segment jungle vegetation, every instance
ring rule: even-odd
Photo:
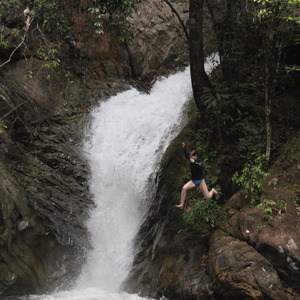
[[[299,109],[300,59],[299,55],[300,39],[300,0],[189,0],[189,26],[184,30],[189,41],[191,74],[194,98],[198,113],[198,124],[190,136],[200,154],[209,158],[208,164],[216,157],[227,140],[234,141],[238,155],[241,173],[233,178],[238,185],[250,181],[252,174],[262,174],[275,157],[279,148],[286,140],[291,132],[299,127]],[[10,55],[0,64],[1,68],[13,59],[16,52],[26,48],[27,43],[35,41],[31,54],[44,62],[43,67],[53,70],[60,70],[73,58],[82,56],[74,46],[76,42],[72,12],[79,8],[80,2],[75,0],[66,1],[52,0],[5,0],[0,2],[0,54],[9,51]],[[97,36],[112,27],[118,29],[120,43],[130,43],[134,37],[134,30],[130,21],[133,13],[138,12],[141,0],[89,0],[85,12],[88,16]],[[212,52],[218,52],[220,60],[219,66],[209,78],[204,69],[205,58]],[[19,22],[10,22],[9,13],[19,11]],[[0,116],[0,133],[5,129],[4,116]],[[164,0],[175,13],[172,2],[183,2],[179,0]],[[214,37],[208,40],[203,39],[203,32],[208,32]],[[260,183],[257,178],[256,185],[259,193]],[[249,165],[250,171],[244,168]],[[259,160],[259,170],[255,169],[258,165]],[[28,76],[32,76],[29,69]]]

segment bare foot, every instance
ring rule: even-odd
[[[215,197],[217,201],[220,197],[220,196],[216,190],[214,189],[213,189],[215,196]]]
[[[174,205],[178,208],[183,209],[183,205],[181,204],[177,205]]]

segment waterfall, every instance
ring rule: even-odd
[[[182,113],[187,102],[191,95],[190,77],[189,70],[177,73],[157,82],[152,89],[150,94],[143,94],[134,89],[123,92],[102,103],[92,114],[93,118],[86,147],[91,169],[91,180],[90,185],[96,206],[87,225],[92,236],[93,247],[84,270],[78,280],[78,288],[99,286],[108,292],[118,292],[130,269],[134,255],[133,242],[151,202],[151,195],[156,190],[147,188],[154,183],[153,175],[157,171],[157,167],[167,146],[179,131],[184,119]]]
[[[154,177],[163,154],[169,144],[178,133],[184,124],[185,117],[184,113],[186,104],[192,95],[189,68],[185,70],[157,81],[148,94],[143,94],[133,88],[110,98],[106,101],[102,101],[92,113],[92,118],[85,143],[84,150],[88,158],[91,172],[90,187],[94,199],[95,205],[87,225],[91,235],[92,249],[87,258],[87,262],[76,282],[74,289],[70,291],[64,291],[51,295],[33,296],[29,299],[65,300],[70,299],[74,300],[105,299],[127,300],[142,299],[137,295],[130,295],[120,291],[121,286],[129,272],[134,258],[134,240],[148,210],[155,190]]]

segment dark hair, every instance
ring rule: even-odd
[[[198,156],[197,152],[194,150],[190,152],[190,156]]]

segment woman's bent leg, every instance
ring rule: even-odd
[[[210,191],[209,192],[206,184],[204,179],[200,184],[200,188],[206,200],[210,200],[213,196],[214,195],[216,195],[217,198],[219,195],[215,189],[214,188]]]
[[[181,208],[181,210],[184,206],[185,201],[187,192],[189,190],[196,187],[196,186],[192,181],[193,180],[188,181],[183,187],[181,193],[181,200],[179,205],[176,205],[177,208]]]

